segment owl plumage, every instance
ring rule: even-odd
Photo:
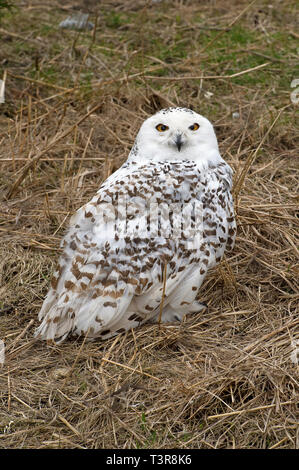
[[[161,320],[165,322],[181,320],[185,314],[198,312],[204,307],[196,298],[208,270],[220,261],[225,251],[233,249],[236,229],[231,192],[232,170],[220,156],[216,137],[212,125],[207,119],[191,110],[183,108],[171,108],[158,112],[143,123],[126,163],[106,180],[93,198],[76,212],[70,221],[70,227],[61,243],[63,252],[51,282],[51,286],[38,317],[42,321],[36,332],[37,337],[62,341],[69,333],[105,339],[151,320],[155,321],[159,316],[163,296]]]

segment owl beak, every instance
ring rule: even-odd
[[[177,147],[179,152],[181,151],[181,148],[184,142],[183,142],[182,138],[182,134],[180,133],[175,136],[175,140],[174,141]]]

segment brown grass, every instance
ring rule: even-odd
[[[6,72],[6,103],[0,107],[0,211],[0,337],[5,343],[5,362],[0,371],[0,447],[11,448],[298,448],[298,366],[295,359],[296,344],[299,340],[298,300],[298,164],[296,160],[296,108],[290,99],[295,53],[289,42],[296,39],[294,2],[254,2],[249,9],[246,2],[148,2],[104,1],[96,9],[88,2],[95,30],[87,33],[61,32],[56,25],[70,13],[68,8],[59,8],[52,2],[26,2],[10,16],[4,16],[0,26],[5,47],[0,50],[0,65]],[[141,121],[158,109],[170,105],[191,106],[215,123],[222,155],[233,166],[238,230],[236,246],[232,255],[210,274],[203,287],[201,300],[209,304],[208,312],[190,316],[180,325],[146,325],[105,342],[70,339],[58,346],[33,341],[33,332],[38,323],[37,314],[48,288],[52,270],[58,256],[59,244],[70,215],[93,195],[102,181],[125,161]],[[252,38],[245,46],[241,37],[231,56],[229,50],[238,28]],[[285,44],[283,33],[290,35]]]

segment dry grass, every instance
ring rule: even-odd
[[[155,3],[129,0],[123,2],[103,1],[96,9],[91,1],[84,3],[97,27],[91,32],[60,31],[56,25],[69,14],[69,7],[60,8],[52,2],[23,1],[19,8],[2,18],[0,26],[5,47],[0,50],[2,73],[6,70],[6,105],[0,105],[0,198],[0,337],[6,344],[6,360],[0,371],[0,448],[51,448],[298,448],[298,422],[296,412],[298,393],[298,366],[295,360],[295,347],[299,337],[298,304],[298,216],[296,143],[295,106],[289,101],[296,57],[295,2],[255,2],[246,10],[247,2],[207,2],[179,1]],[[101,182],[125,160],[141,122],[155,110],[172,104],[192,107],[211,119],[215,124],[222,154],[235,170],[235,197],[238,220],[237,244],[232,255],[210,274],[203,287],[201,300],[209,304],[208,312],[188,317],[181,325],[147,325],[104,342],[88,342],[71,339],[56,347],[32,340],[38,311],[47,291],[60,240],[70,215],[93,195]]]

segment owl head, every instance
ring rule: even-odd
[[[135,155],[136,159],[160,161],[167,160],[185,160],[210,159],[216,158],[219,154],[217,139],[212,125],[209,120],[192,110],[185,108],[170,108],[163,109],[144,121],[137,135],[136,141],[131,153],[131,157]]]

